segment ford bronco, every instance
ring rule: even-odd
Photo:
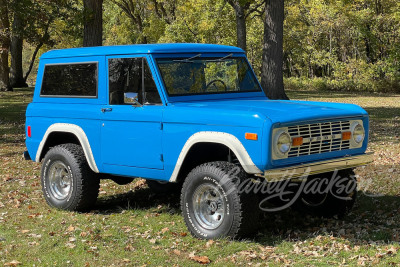
[[[349,104],[327,103],[300,101],[269,100],[265,95],[243,51],[237,47],[203,44],[156,44],[65,49],[50,51],[41,55],[33,100],[26,110],[26,158],[42,163],[41,180],[44,196],[49,205],[61,209],[76,211],[89,210],[95,203],[98,196],[100,179],[109,178],[120,184],[128,183],[138,177],[143,177],[154,190],[165,191],[180,187],[182,216],[192,235],[201,238],[237,237],[256,228],[259,193],[243,189],[244,182],[310,181],[317,175],[330,178],[333,172],[344,177],[351,176],[342,183],[322,192],[303,194],[299,197],[303,207],[325,216],[344,215],[353,205],[356,194],[355,179],[352,174],[352,168],[371,162],[371,155],[366,153],[368,138],[368,115],[361,107]],[[341,187],[350,188],[344,196],[343,190],[336,194],[333,189]]]

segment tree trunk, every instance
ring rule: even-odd
[[[23,77],[22,57],[23,45],[23,39],[22,35],[23,25],[23,20],[19,17],[17,13],[14,14],[14,19],[12,27],[11,48],[10,50],[11,54],[10,84],[14,88],[22,87],[26,87],[28,86],[25,81]]]
[[[232,6],[235,11],[236,19],[236,24],[237,42],[237,46],[241,48],[246,52],[247,50],[247,43],[246,36],[247,38],[246,25],[246,16],[245,11],[246,11],[244,6],[242,6],[239,0],[229,0],[228,3]]]
[[[12,91],[12,88],[9,83],[9,70],[8,59],[10,44],[10,25],[8,15],[8,3],[4,0],[0,0],[0,91]]]
[[[262,62],[261,84],[267,96],[271,99],[288,99],[288,98],[284,90],[283,77],[283,32],[284,10],[284,0],[266,0],[265,5],[264,36],[264,40]]]
[[[83,46],[87,47],[90,46],[102,46],[102,6],[103,0],[84,0],[84,27]]]
[[[246,39],[247,35],[246,28],[246,20],[244,8],[239,4],[237,4],[236,8],[235,6],[236,19],[237,39],[237,46],[241,48],[245,51],[247,51],[247,43]]]
[[[45,43],[41,42],[35,47],[35,49],[32,56],[30,64],[26,73],[24,77],[24,78],[25,84],[33,67],[37,54],[39,50],[43,45]]]

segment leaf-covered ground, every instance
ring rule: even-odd
[[[48,207],[42,196],[39,177],[40,165],[30,161],[23,161],[22,156],[24,149],[24,110],[32,95],[29,89],[8,93],[0,92],[0,266],[96,266],[177,265],[181,266],[207,264],[224,266],[235,265],[299,265],[344,265],[400,265],[400,138],[400,95],[389,95],[307,92],[289,92],[290,98],[297,99],[353,103],[363,106],[371,114],[371,125],[370,150],[375,152],[375,162],[368,167],[357,169],[360,185],[359,198],[352,212],[343,220],[332,220],[307,217],[290,210],[272,214],[264,214],[262,229],[252,239],[239,241],[220,240],[216,241],[207,241],[195,239],[188,234],[180,213],[177,197],[156,195],[149,190],[143,180],[137,180],[130,185],[119,186],[110,181],[102,181],[99,201],[94,210],[88,213],[75,213],[56,210]]]

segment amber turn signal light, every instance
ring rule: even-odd
[[[303,137],[296,137],[292,139],[292,145],[293,147],[297,146],[301,146],[303,143]]]
[[[255,133],[245,133],[245,139],[250,140],[258,140],[258,135]]]
[[[342,140],[350,140],[351,138],[352,133],[350,132],[343,132],[342,135]]]

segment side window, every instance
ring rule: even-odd
[[[121,104],[133,104],[137,101],[141,104],[160,104],[162,103],[150,70],[145,58],[114,58],[109,60],[109,94],[110,104],[116,105]]]
[[[75,96],[82,97],[97,97],[97,63],[72,63],[74,64],[50,65],[46,65],[45,67],[41,91],[41,96],[71,97]]]

